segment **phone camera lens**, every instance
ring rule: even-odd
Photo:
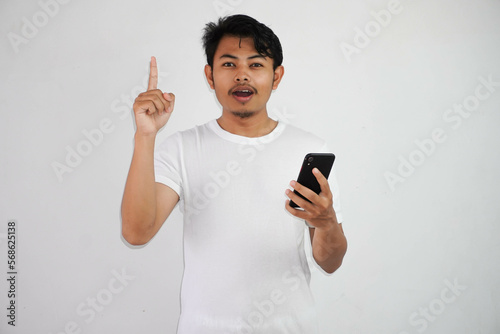
[[[311,162],[315,159],[313,157],[309,157],[308,160],[308,162]]]

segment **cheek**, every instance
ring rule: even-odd
[[[268,77],[264,78],[259,82],[261,87],[265,88],[270,91],[274,89],[274,76],[266,76]]]
[[[232,81],[228,74],[220,74],[220,73],[213,76],[213,85],[215,90],[215,86],[218,90],[223,90],[229,87],[229,84],[233,82]]]

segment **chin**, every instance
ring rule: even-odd
[[[256,112],[248,111],[232,111],[231,114],[242,119],[252,117],[255,113]]]

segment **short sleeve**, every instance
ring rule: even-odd
[[[182,187],[182,172],[181,168],[182,148],[182,138],[179,132],[168,137],[155,148],[154,159],[155,181],[163,184],[171,188],[178,194],[181,199],[183,194]]]
[[[335,168],[333,168],[331,173],[329,177],[329,183],[333,196],[333,205],[336,215],[338,223],[343,223],[343,219],[341,207],[340,196],[340,192],[338,184],[337,179]]]

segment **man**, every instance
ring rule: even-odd
[[[206,78],[222,107],[222,117],[195,128],[173,134],[154,150],[156,133],[168,122],[174,108],[175,96],[157,89],[157,67],[155,57],[151,59],[149,89],[137,97],[134,104],[136,125],[135,146],[122,204],[122,234],[130,244],[145,244],[154,236],[178,203],[184,215],[184,247],[185,267],[181,295],[181,314],[177,333],[317,333],[317,324],[309,283],[310,275],[303,246],[305,221],[308,225],[314,260],[326,273],[332,273],[341,265],[347,246],[340,219],[333,207],[334,199],[328,181],[315,169],[315,176],[322,188],[319,195],[292,180],[297,174],[305,153],[327,151],[325,142],[313,135],[269,118],[266,107],[272,91],[277,88],[284,74],[281,45],[275,34],[266,26],[247,16],[234,15],[206,25],[203,40],[207,57]],[[288,184],[309,199],[309,203],[287,189]],[[298,204],[303,210],[291,208],[289,199]]]

